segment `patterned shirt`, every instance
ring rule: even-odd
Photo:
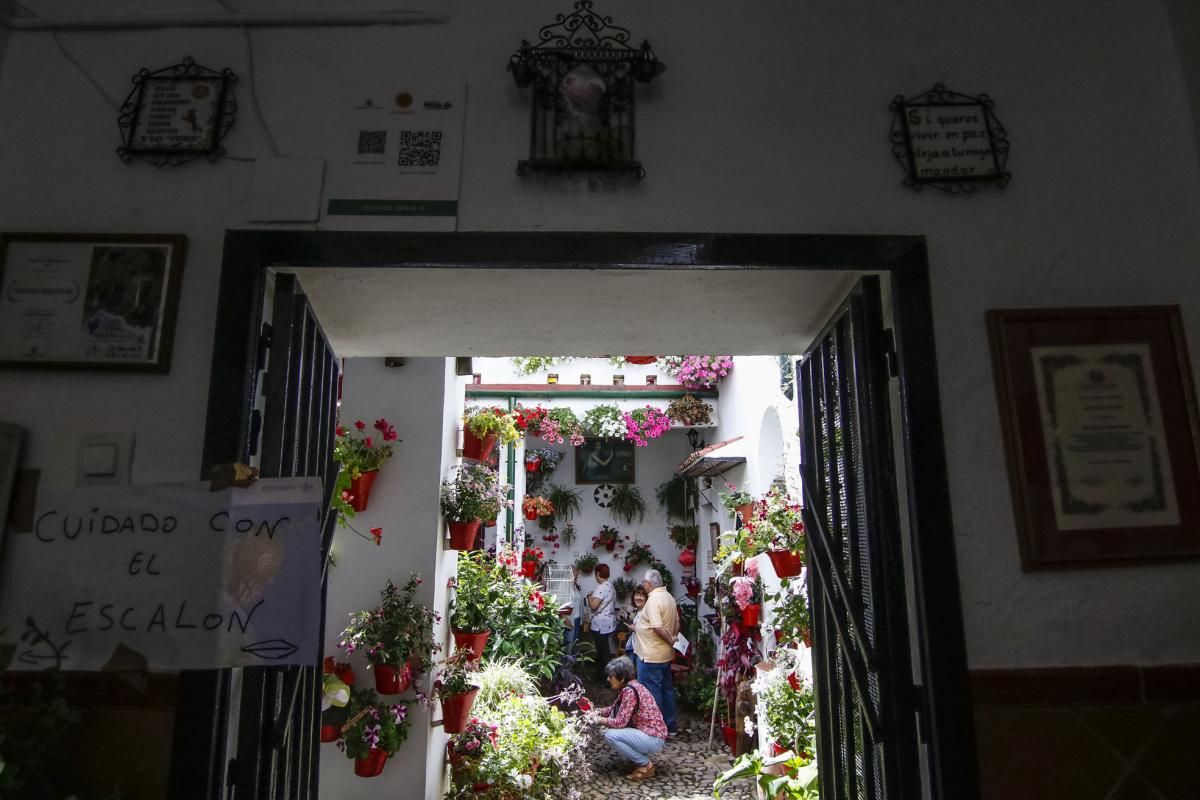
[[[616,629],[615,601],[615,593],[610,581],[606,580],[597,585],[592,591],[592,597],[599,601],[598,607],[592,612],[591,623],[591,631],[602,634],[610,634]]]
[[[621,691],[619,698],[620,703],[615,714],[609,716],[612,706],[596,709],[603,718],[603,722],[610,728],[634,727],[650,736],[666,740],[669,736],[662,714],[649,690],[636,680],[631,680]]]

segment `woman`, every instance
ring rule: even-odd
[[[623,614],[622,622],[629,632],[625,645],[625,655],[630,658],[636,671],[639,656],[636,650],[636,624],[638,616],[648,599],[648,595],[644,587],[640,585],[634,588],[631,598],[633,607],[632,612],[627,615]]]
[[[599,564],[593,572],[598,583],[588,596],[588,606],[592,610],[590,628],[596,651],[596,665],[601,680],[606,674],[604,670],[612,655],[610,641],[612,635],[616,628],[615,597],[614,589],[609,581],[610,570],[608,564]]]
[[[668,735],[662,715],[648,689],[636,680],[633,664],[628,658],[620,657],[609,662],[605,671],[609,686],[617,692],[617,697],[612,706],[600,708],[593,712],[607,728],[603,736],[620,754],[634,763],[636,767],[627,777],[635,782],[655,776],[655,766],[648,756],[662,750]]]

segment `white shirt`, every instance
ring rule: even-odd
[[[615,592],[610,581],[606,580],[597,585],[592,592],[592,597],[599,600],[599,606],[593,610],[591,620],[591,630],[598,633],[605,634],[612,633],[616,627],[615,602]]]

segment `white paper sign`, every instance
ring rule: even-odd
[[[11,670],[206,669],[238,666],[317,663],[320,615],[320,481],[308,478],[260,480],[248,488],[211,491],[207,483],[39,491],[32,532],[10,534],[0,569],[0,623]]]

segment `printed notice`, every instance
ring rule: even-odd
[[[1180,518],[1149,346],[1144,344],[1038,347],[1031,350],[1058,529],[1077,530],[1179,525]]]
[[[939,105],[909,105],[904,107],[904,122],[911,150],[915,175],[918,180],[940,180],[960,178],[984,178],[997,176],[999,172],[989,130],[986,110],[982,104],[943,104]]]
[[[320,482],[311,478],[261,480],[249,487],[211,491],[208,483],[39,491],[32,532],[10,533],[0,571],[0,647],[8,670],[171,670],[316,663],[320,636]]]

